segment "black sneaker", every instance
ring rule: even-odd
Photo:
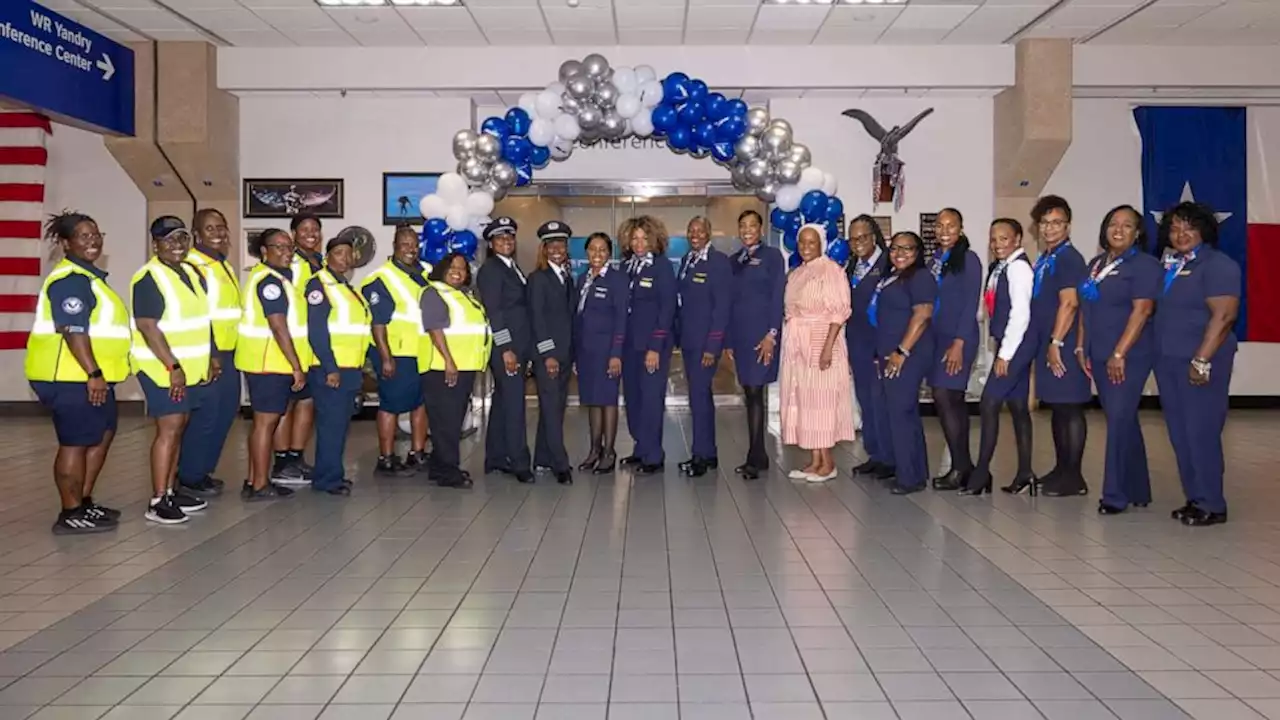
[[[314,473],[314,467],[305,462],[300,456],[291,463],[299,469],[307,480],[309,482],[313,479]]]
[[[174,504],[185,513],[197,512],[206,509],[208,505],[207,501],[181,492],[170,491],[170,496]]]
[[[412,467],[401,460],[398,455],[393,454],[380,456],[375,467],[375,474],[380,476],[395,477],[401,477],[413,474],[417,472],[416,468]]]
[[[118,521],[122,515],[121,511],[96,504],[89,495],[82,499],[82,507],[90,517],[104,517],[113,521]]]
[[[274,482],[269,482],[265,487],[260,490],[254,489],[247,479],[242,488],[241,495],[243,500],[250,502],[264,501],[278,499],[288,498],[294,495],[295,491],[289,488]]]
[[[224,491],[224,481],[206,475],[205,477],[197,480],[180,480],[180,488],[187,493],[202,496],[214,496],[219,495]]]
[[[278,467],[273,471],[271,479],[273,482],[285,485],[305,485],[310,483],[310,477],[306,472],[302,463],[288,463]]]
[[[174,495],[166,494],[160,497],[152,499],[144,516],[146,520],[167,525],[186,523],[190,519],[174,501]]]
[[[424,473],[428,472],[430,458],[430,454],[425,451],[411,452],[406,456],[405,467],[416,473]]]
[[[118,522],[104,516],[89,516],[82,507],[69,510],[62,510],[52,527],[52,533],[61,535],[84,534],[98,533],[113,530],[118,527]]]

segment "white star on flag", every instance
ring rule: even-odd
[[[1189,180],[1184,185],[1179,202],[1196,202]],[[1214,215],[1219,224],[1233,216],[1233,213],[1227,212],[1218,212]],[[1150,211],[1158,226],[1161,223],[1164,215],[1164,211]]]

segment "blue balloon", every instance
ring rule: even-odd
[[[507,122],[501,118],[495,117],[489,117],[481,125],[482,132],[493,135],[500,140],[505,140],[511,133],[511,129]]]
[[[839,222],[835,220],[827,220],[824,224],[824,228],[827,239],[829,243],[840,239],[840,232],[841,230]]]
[[[692,133],[689,127],[683,125],[679,125],[670,131],[667,140],[669,147],[678,151],[686,151],[690,149],[694,140]]]
[[[438,240],[444,238],[449,232],[449,228],[445,219],[441,218],[430,218],[425,221],[422,236],[427,241]]]
[[[788,257],[788,265],[790,269],[794,269],[798,267],[802,263],[802,259],[798,253],[794,252]]]
[[[826,253],[828,257],[837,263],[843,265],[848,261],[850,254],[850,247],[847,241],[842,239],[838,239],[833,242],[829,242]]]
[[[672,104],[664,103],[654,107],[651,115],[651,119],[655,129],[665,133],[669,132],[679,124],[678,112]]]
[[[519,165],[524,163],[529,160],[532,152],[532,143],[527,138],[513,135],[506,138],[503,144],[502,154],[503,158],[514,165]]]
[[[533,178],[533,169],[530,163],[526,161],[515,166],[516,172],[516,186],[525,186],[531,183]]]
[[[780,227],[784,230],[798,231],[800,227],[804,224],[803,219],[799,211],[784,212],[784,222]]]
[[[683,124],[691,125],[703,119],[705,112],[705,107],[701,101],[690,100],[683,105],[679,111],[679,119]]]
[[[519,107],[515,107],[508,110],[505,116],[505,121],[509,127],[512,134],[520,136],[526,136],[529,130],[531,123],[531,118],[527,111]]]
[[[694,79],[689,82],[688,91],[690,100],[700,102],[706,100],[708,93],[708,87],[705,82],[699,79]]]
[[[709,120],[701,120],[693,126],[694,135],[700,148],[709,149],[716,143],[716,126]]]
[[[478,243],[477,238],[473,232],[469,230],[462,230],[454,233],[453,237],[450,241],[448,247],[450,251],[461,253],[469,259],[473,259]]]
[[[689,98],[689,77],[683,73],[679,72],[669,74],[662,82],[663,88],[663,102],[672,104],[685,101]]]
[[[790,252],[795,252],[797,247],[798,233],[792,229],[786,229],[783,234],[783,247]]]
[[[808,192],[804,195],[799,206],[802,213],[807,221],[815,222],[825,219],[825,212],[828,200],[827,195],[820,190],[815,189]]]
[[[843,202],[837,197],[831,197],[828,201],[825,214],[828,221],[839,223],[842,217],[844,212]]]
[[[717,122],[717,139],[723,142],[734,144],[746,133],[747,129],[746,123],[744,118],[734,115],[730,115]]]
[[[727,163],[734,158],[735,154],[734,144],[724,142],[717,142],[711,146],[711,153],[715,160],[722,163]]]
[[[728,115],[743,118],[745,118],[749,108],[746,102],[740,99],[735,99],[728,101]]]
[[[727,99],[720,93],[711,93],[704,99],[704,104],[706,108],[707,117],[716,121],[726,118],[729,114],[729,104]]]
[[[550,150],[545,147],[533,145],[530,156],[530,161],[533,167],[540,169],[544,168],[550,163]]]
[[[776,228],[782,228],[786,227],[787,216],[791,213],[789,213],[776,206],[770,213],[770,223]]]
[[[447,245],[428,245],[420,249],[420,259],[432,264],[436,264],[443,260],[449,251]]]

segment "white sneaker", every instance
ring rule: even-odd
[[[789,472],[788,475],[789,478],[799,480],[804,480],[809,478],[810,474],[798,469]]]
[[[825,475],[809,474],[806,475],[805,480],[811,483],[820,483],[828,481],[837,477],[838,472],[834,469],[831,472]]]

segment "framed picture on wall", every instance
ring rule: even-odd
[[[441,173],[383,173],[383,225],[397,225],[405,223],[413,225],[422,225],[425,221],[421,213],[420,206],[422,198],[435,192]]]
[[[300,213],[309,213],[324,218],[341,218],[344,213],[344,181],[340,179],[244,179],[243,184],[243,218],[289,218]]]

